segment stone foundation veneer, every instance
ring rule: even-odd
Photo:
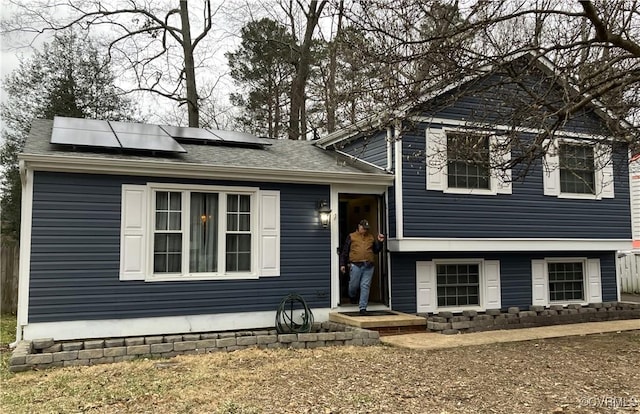
[[[427,330],[439,332],[445,334],[454,334],[495,330],[524,328],[554,325],[629,319],[640,319],[640,303],[614,302],[607,302],[603,303],[595,303],[584,306],[578,304],[545,306],[530,306],[528,310],[523,311],[516,307],[509,307],[505,313],[499,309],[492,309],[485,312],[467,311],[454,314],[450,312],[440,312],[436,315],[421,314],[427,318]]]
[[[22,341],[18,343],[9,360],[9,371],[15,372],[56,367],[103,364],[131,360],[138,358],[168,358],[178,355],[218,352],[229,352],[253,347],[262,348],[292,348],[296,349],[349,345],[362,346],[380,344],[378,332],[344,325],[332,322],[325,322],[321,324],[315,324],[312,333],[300,333],[278,334],[276,329],[252,331],[198,333],[178,335],[114,338],[56,342],[51,338],[38,339],[31,341]]]

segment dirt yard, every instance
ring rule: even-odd
[[[146,360],[88,367],[61,368],[13,375],[3,372],[1,412],[10,413],[297,413],[583,413],[640,412],[640,331],[455,348],[435,351],[418,351],[381,346],[369,347],[343,347],[308,350],[247,350],[238,352],[176,357],[170,360]]]

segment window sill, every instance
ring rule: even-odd
[[[564,199],[571,199],[592,200],[598,200],[602,198],[594,194],[571,193],[561,193],[556,197]]]
[[[144,282],[173,282],[178,281],[182,282],[187,281],[201,281],[234,280],[255,280],[259,279],[259,275],[252,273],[240,273],[236,274],[209,274],[195,275],[191,274],[181,275],[176,274],[170,275],[152,275],[145,278]]]
[[[489,189],[474,189],[452,188],[446,188],[443,192],[446,194],[451,194],[474,195],[493,195],[493,196],[497,195],[497,192]]]
[[[440,312],[445,312],[460,313],[464,311],[472,311],[483,312],[487,310],[483,307],[479,306],[468,306],[464,307],[437,307],[435,311],[432,313],[436,314]]]

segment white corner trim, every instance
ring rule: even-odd
[[[18,292],[18,305],[17,314],[16,341],[22,340],[22,326],[27,325],[28,321],[29,294],[30,274],[30,262],[32,223],[33,199],[33,171],[27,168],[24,162],[20,161],[21,180],[22,188],[21,215],[20,246],[19,269]]]
[[[31,323],[24,328],[24,339],[29,340],[40,338],[52,338],[57,341],[64,340],[155,335],[178,334],[269,328],[274,328],[276,311],[194,315],[161,317],[93,320],[78,320],[58,322],[49,322]],[[330,308],[321,308],[313,310],[315,321],[323,322],[328,320]]]
[[[485,251],[489,252],[500,251],[604,251],[630,250],[632,239],[557,239],[535,238],[420,238],[406,238],[399,240],[397,238],[387,241],[388,250],[392,252],[420,252],[424,251],[443,252],[451,251],[462,252],[470,252]]]
[[[404,239],[403,230],[403,194],[402,190],[403,186],[403,181],[402,177],[403,171],[403,162],[402,152],[403,148],[401,136],[401,125],[398,121],[395,125],[394,139],[395,165],[394,171],[395,181],[394,191],[395,195],[396,231],[396,239]]]

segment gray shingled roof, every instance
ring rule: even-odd
[[[272,145],[263,149],[214,145],[181,144],[186,150],[187,154],[164,154],[160,153],[144,155],[84,149],[76,150],[56,145],[50,143],[53,121],[49,120],[35,120],[22,153],[32,155],[48,155],[82,157],[89,159],[152,160],[156,162],[164,161],[173,163],[200,164],[224,167],[250,167],[282,170],[291,172],[300,171],[308,171],[334,173],[371,173],[388,174],[384,172],[357,161],[350,160],[335,153],[318,148],[310,141],[273,140]]]

